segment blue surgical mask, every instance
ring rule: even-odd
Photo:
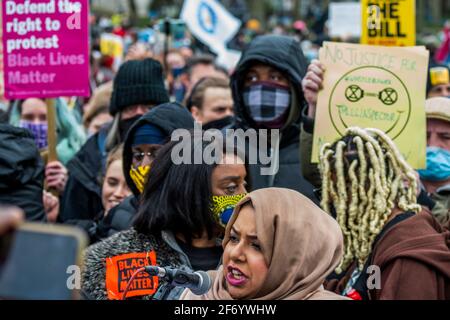
[[[421,179],[428,181],[443,181],[450,178],[450,152],[444,149],[436,147],[427,147],[427,153],[426,158],[427,164],[427,168],[423,170],[418,170]]]

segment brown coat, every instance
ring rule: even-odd
[[[443,228],[432,216],[429,211],[424,210],[418,214],[397,224],[385,233],[376,246],[373,253],[373,264],[379,266],[381,271],[381,289],[372,291],[371,298],[375,299],[408,300],[412,299],[429,300],[450,300],[450,232],[447,228]]]
[[[377,242],[374,248],[370,265],[379,266],[381,273],[381,288],[368,291],[370,299],[375,300],[450,300],[450,232],[448,228],[444,228],[433,217],[427,209],[396,224],[385,232]],[[355,266],[351,266],[342,279],[328,281],[325,288],[341,294]]]

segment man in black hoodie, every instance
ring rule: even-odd
[[[92,220],[98,212],[102,211],[101,194],[101,188],[98,179],[103,171],[108,151],[123,142],[130,127],[153,106],[170,101],[164,85],[162,66],[158,61],[149,58],[142,60],[134,60],[128,61],[121,66],[114,80],[113,89],[110,106],[110,112],[114,119],[112,123],[104,127],[96,134],[89,139],[82,148],[67,165],[69,172],[69,178],[61,202],[61,208],[59,218],[61,222],[80,219]]]
[[[25,213],[26,220],[33,221],[46,221],[43,201],[44,165],[37,148],[32,133],[25,129],[15,127],[8,124],[0,124],[0,204],[5,205],[13,205],[22,209]]]
[[[177,129],[194,129],[194,120],[189,111],[184,107],[177,103],[165,103],[154,108],[140,118],[130,129],[124,143],[123,160],[123,172],[129,187],[133,194],[116,207],[112,208],[106,217],[99,223],[99,231],[100,237],[106,237],[130,227],[131,221],[138,209],[138,200],[145,183],[145,177],[151,169],[151,163],[154,158],[154,152],[171,139],[172,132]]]
[[[244,52],[231,79],[236,121],[232,129],[257,129],[279,130],[279,139],[270,142],[270,152],[269,157],[276,163],[271,165],[279,166],[278,171],[268,175],[262,175],[260,160],[257,164],[250,164],[250,174],[254,189],[270,187],[281,187],[290,188],[300,192],[315,201],[312,185],[304,179],[300,170],[299,147],[299,141],[301,114],[305,101],[301,86],[301,82],[306,72],[307,62],[300,47],[299,43],[292,38],[283,36],[266,35],[256,37]]]

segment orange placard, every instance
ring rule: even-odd
[[[132,253],[106,258],[106,288],[108,295],[108,299],[113,300],[120,300],[132,275],[140,268],[150,265],[156,265],[156,253],[153,251],[150,252],[138,253]],[[141,272],[135,277],[130,286],[126,297],[130,297],[150,295],[154,294],[158,287],[158,277],[149,275],[145,272]]]

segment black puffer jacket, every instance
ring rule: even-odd
[[[0,124],[0,204],[14,205],[23,209],[26,215],[26,220],[39,221],[45,221],[45,214],[42,200],[43,194],[44,170],[44,164],[35,143],[32,133],[25,129],[15,127],[8,124]]]
[[[301,171],[299,153],[299,142],[301,115],[301,110],[305,104],[304,97],[301,87],[301,81],[307,70],[307,61],[297,41],[290,37],[268,35],[255,38],[244,52],[231,79],[231,85],[234,103],[236,119],[232,129],[240,128],[245,130],[251,128],[256,128],[252,119],[248,114],[243,101],[243,93],[246,71],[257,62],[269,65],[281,71],[289,79],[291,86],[296,91],[292,94],[296,99],[290,110],[289,122],[280,132],[281,136],[279,148],[274,147],[274,151],[271,155],[272,159],[279,159],[279,171],[274,175],[261,175],[261,164],[250,164],[250,174],[252,178],[252,189],[271,187],[281,187],[293,189],[300,192],[311,199],[317,202],[312,185],[304,179]]]
[[[127,229],[131,226],[131,221],[137,211],[138,203],[139,191],[132,180],[129,174],[132,162],[132,141],[135,133],[138,128],[145,124],[151,124],[158,127],[167,137],[167,141],[170,141],[170,137],[173,131],[177,129],[187,129],[189,130],[194,128],[194,120],[188,110],[178,103],[165,103],[154,108],[140,118],[130,129],[124,143],[123,160],[123,171],[128,185],[133,192],[133,196],[126,199],[119,205],[111,209],[107,216],[101,221],[100,226],[103,236],[109,236],[119,231]]]

